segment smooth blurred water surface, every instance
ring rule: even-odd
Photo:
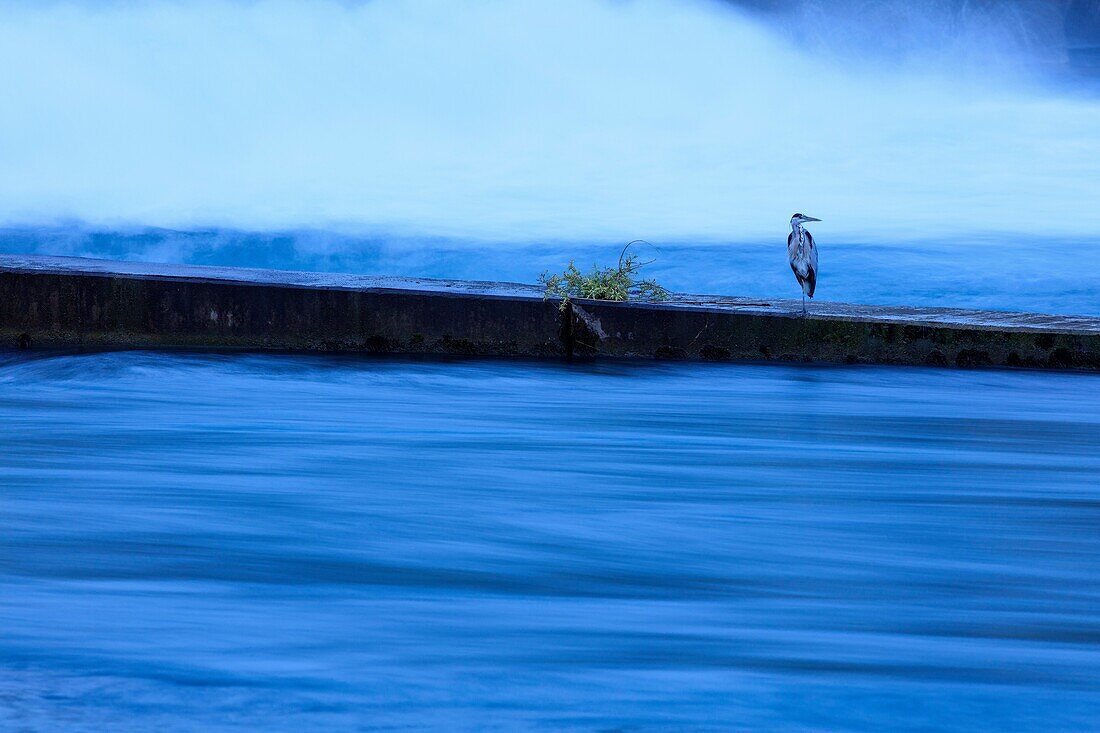
[[[546,239],[687,241],[783,237],[796,210],[824,219],[833,240],[943,238],[989,231],[1028,237],[1094,237],[1100,225],[1100,79],[1072,68],[1066,49],[1064,0],[747,0],[464,0],[144,0],[11,0],[0,6],[0,127],[0,225],[32,225],[70,219],[98,226],[147,225],[186,229],[216,226],[265,231],[301,227],[524,242]]]
[[[565,365],[138,353],[25,358],[0,352],[0,731],[619,730],[1094,730],[1100,717],[1100,384],[1094,375],[778,366]],[[1100,314],[1093,255],[1100,243],[1100,106],[1096,78],[1072,67],[1056,2],[602,2],[595,0],[133,2],[9,2],[0,9],[0,251],[413,276],[534,281],[543,270],[614,263],[625,240],[647,238],[661,249],[647,273],[673,290],[770,298],[798,295],[786,261],[787,222],[796,209],[819,218],[820,300]]]
[[[0,729],[17,731],[350,730],[1088,730],[1100,717],[1100,392],[1095,375],[850,367],[687,365],[560,366],[517,362],[417,362],[278,356],[185,355],[139,352],[28,358],[8,354],[0,366]]]

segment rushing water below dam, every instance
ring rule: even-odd
[[[1100,717],[1100,390],[1095,375],[853,367],[690,365],[567,366],[509,362],[432,362],[251,355],[134,353],[0,358],[0,730],[480,730],[1086,730]]]
[[[721,730],[1097,730],[1100,701],[1100,376],[1086,374],[774,365],[581,365],[137,352],[30,356],[0,351],[0,733],[11,731]],[[820,218],[818,300],[1100,315],[1094,252],[1100,251],[1100,78],[1094,72],[1095,2],[584,0],[110,1],[7,3],[0,14],[0,252],[534,283],[541,272],[613,264],[631,239],[650,276],[674,291],[791,299],[800,293],[787,263],[788,222],[795,210]]]

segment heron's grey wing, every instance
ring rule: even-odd
[[[816,284],[818,269],[818,252],[812,236],[809,232],[806,232],[807,246],[807,251],[808,275],[806,279],[809,283],[809,287],[806,294],[813,297],[816,288]]]
[[[808,296],[812,298],[815,292],[817,275],[816,268],[811,264],[809,264],[807,276],[805,279],[809,286],[804,290]],[[803,278],[799,278],[801,284]]]
[[[796,264],[797,260],[797,250],[794,239],[794,235],[793,232],[788,235],[788,258],[789,264],[800,286],[803,287],[804,279],[803,277],[799,272]]]
[[[805,279],[799,272],[794,262],[793,261],[789,264],[800,286],[803,286]]]
[[[805,284],[806,278],[799,272],[798,265],[798,253],[797,246],[795,242],[793,231],[788,237],[788,256],[789,264],[801,288],[805,289]]]

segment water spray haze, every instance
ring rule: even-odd
[[[540,238],[747,238],[775,234],[795,207],[828,213],[831,233],[865,238],[936,235],[990,230],[1073,234],[1100,228],[1100,104],[1050,88],[1020,71],[1011,33],[967,34],[968,43],[948,45],[937,35],[922,54],[919,34],[906,36],[907,52],[888,59],[865,51],[858,8],[841,18],[849,30],[830,46],[820,26],[842,27],[835,10],[826,24],[804,8],[765,17],[719,3],[699,1],[504,0],[380,0],[368,3],[212,0],[198,3],[22,4],[5,8],[0,25],[0,95],[0,222],[15,224],[69,217],[101,224],[121,223],[181,227],[216,225],[246,228],[318,227],[509,240]]]

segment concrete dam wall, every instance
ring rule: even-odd
[[[4,255],[0,257],[0,347],[42,349],[174,348],[314,351],[545,358],[622,358],[682,360],[815,362],[977,367],[987,366],[1100,370],[1100,318],[931,308],[886,307],[814,302],[807,317],[800,316],[801,301],[682,295],[657,304],[577,300],[562,309],[533,285],[152,264],[30,255]]]

